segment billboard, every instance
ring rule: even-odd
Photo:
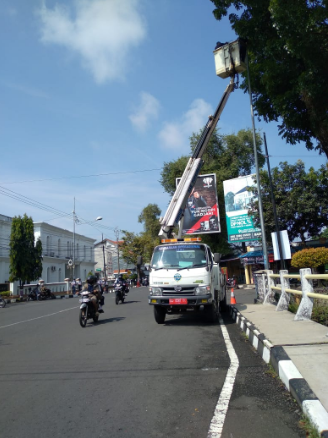
[[[215,174],[198,175],[195,185],[190,194],[187,201],[184,213],[184,218],[182,231],[182,235],[199,234],[208,234],[221,232],[217,195],[216,176]],[[182,178],[176,178],[177,186]]]
[[[244,176],[229,180],[223,182],[226,216],[228,239],[229,242],[242,242],[255,240],[259,240],[261,237],[261,228],[254,228],[253,217],[248,215],[248,208],[254,196],[253,192],[247,190],[249,188],[254,187],[253,175]]]

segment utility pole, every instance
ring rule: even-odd
[[[264,140],[265,151],[267,163],[269,180],[271,195],[273,211],[274,216],[275,226],[279,251],[280,259],[280,266],[282,270],[285,270],[285,262],[283,257],[282,246],[281,238],[278,221],[276,207],[275,201],[275,197],[272,182],[271,171],[269,157],[266,138],[266,134],[264,132],[263,136]]]
[[[104,274],[105,280],[107,276],[106,275],[106,268],[105,253],[105,247],[103,242],[103,256],[104,270]]]
[[[74,200],[73,217],[73,255],[73,264],[72,269],[73,267],[72,273],[73,271],[73,276],[72,280],[74,280],[75,274],[75,221],[76,223],[75,214],[75,198],[74,196]]]
[[[117,228],[115,228],[115,232],[117,243],[117,255],[118,271],[118,275],[120,274],[120,270],[119,253],[119,231],[121,231]]]
[[[252,95],[249,70],[248,55],[246,56],[247,64],[247,68],[248,88],[249,92],[251,113],[252,125],[253,138],[254,154],[256,173],[257,184],[258,198],[258,206],[260,219],[261,231],[262,242],[264,265],[264,267],[267,271],[269,268],[267,246],[265,231],[265,227],[264,223],[262,202],[260,182],[259,170],[257,149],[256,144],[256,140],[255,125],[253,108]]]

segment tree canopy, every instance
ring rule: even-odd
[[[37,241],[35,246],[33,220],[25,214],[23,217],[19,216],[13,218],[12,223],[10,239],[10,252],[9,256],[10,262],[10,275],[9,280],[12,281],[28,282],[38,279],[42,273],[42,244],[40,240]]]
[[[306,172],[304,164],[300,159],[293,165],[284,162],[280,163],[280,168],[276,167],[272,169],[272,182],[275,199],[276,209],[280,230],[287,229],[290,242],[298,237],[305,245],[305,241],[311,237],[319,235],[328,222],[328,167],[322,166],[318,171],[311,168]],[[271,196],[271,190],[267,170],[260,171],[261,190],[263,209],[263,213],[267,239],[271,241],[271,232],[275,231],[274,219]],[[250,212],[254,217],[255,226],[259,226],[260,222],[258,212],[258,201],[252,203]],[[257,189],[256,187],[251,190],[257,195]]]
[[[287,1],[269,0],[211,0],[216,7],[213,12],[216,19],[220,20],[229,13],[229,20],[236,34],[247,41],[250,77],[255,109],[258,115],[266,121],[279,121],[279,133],[290,145],[304,140],[308,149],[316,149],[328,155],[328,14],[327,0],[291,0]],[[241,87],[247,89],[246,74]]]
[[[212,251],[224,254],[231,252],[231,248],[227,240],[227,233],[225,215],[223,181],[245,175],[251,174],[254,166],[254,152],[252,131],[249,129],[245,130],[241,130],[236,134],[220,135],[216,129],[212,136],[206,151],[203,157],[204,163],[200,174],[215,173],[217,178],[217,187],[219,208],[220,212],[221,232],[216,234],[202,235],[202,240],[212,246]],[[182,176],[184,170],[189,157],[183,156],[174,161],[164,163],[160,181],[165,191],[171,195],[175,192],[176,184],[176,179]],[[256,140],[258,155],[259,166],[264,165],[264,157],[261,151],[262,140],[259,134],[256,134]],[[196,146],[201,133],[193,134],[190,139],[192,152]]]
[[[138,256],[142,256],[145,263],[150,261],[154,247],[160,243],[158,235],[160,228],[159,218],[161,211],[156,204],[148,204],[142,211],[138,218],[139,222],[144,224],[144,232],[138,234],[127,231],[123,231],[123,243],[120,247],[123,259],[128,263],[135,264],[136,266]]]
[[[159,219],[161,212],[160,208],[155,204],[148,204],[142,211],[138,218],[139,223],[143,223],[144,225],[144,232],[150,236],[151,238],[156,239],[158,238],[158,234],[160,230],[160,226]]]

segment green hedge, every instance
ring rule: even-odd
[[[0,295],[3,296],[9,296],[10,295],[10,291],[3,291],[5,292],[0,292]]]

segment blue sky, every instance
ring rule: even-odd
[[[215,76],[213,50],[217,41],[231,41],[236,38],[227,20],[219,22],[213,18],[213,3],[209,0],[65,0],[3,0],[0,12],[0,44],[2,56],[0,75],[1,208],[0,213],[9,216],[28,214],[35,221],[43,221],[72,230],[73,197],[80,222],[93,221],[98,215],[104,218],[94,226],[79,224],[75,231],[99,240],[103,236],[114,240],[114,228],[138,232],[143,231],[137,217],[146,205],[156,202],[164,214],[170,199],[159,183],[161,166],[167,162],[189,153],[189,136],[203,127],[208,117],[215,109],[228,82]],[[256,121],[256,128],[266,133],[271,167],[277,166],[283,160],[294,164],[299,157],[309,166],[317,168],[326,162],[325,158],[301,145],[291,146],[279,138],[276,125]],[[218,124],[221,133],[229,134],[251,127],[249,97],[237,89],[231,96]]]

